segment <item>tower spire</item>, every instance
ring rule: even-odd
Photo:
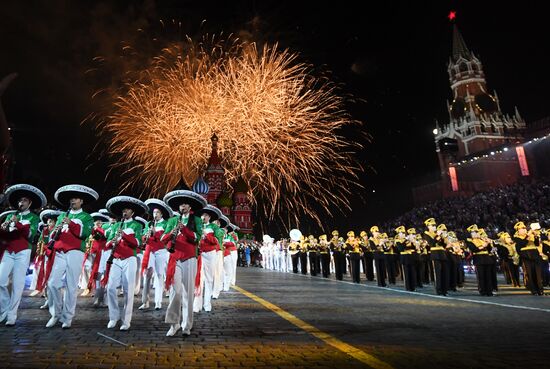
[[[455,62],[461,57],[462,57],[468,60],[472,59],[472,55],[465,42],[455,22],[453,26],[453,33],[452,56]]]

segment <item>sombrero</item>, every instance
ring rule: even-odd
[[[227,227],[230,223],[229,219],[224,215],[222,213],[222,216],[218,219],[220,223],[220,227],[223,228]]]
[[[12,207],[17,209],[19,200],[23,197],[27,198],[32,202],[30,206],[31,209],[38,209],[45,206],[46,202],[47,202],[46,197],[41,190],[31,185],[25,184],[16,184],[6,189],[5,194],[8,202]]]
[[[44,209],[39,215],[40,219],[42,222],[42,223],[46,224],[48,219],[52,219],[56,220],[59,215],[62,214],[62,211],[57,210],[53,209]]]
[[[107,210],[111,213],[117,217],[121,217],[123,209],[132,209],[134,212],[134,217],[140,216],[145,214],[148,210],[147,205],[142,201],[133,197],[127,196],[117,196],[108,200],[106,206]]]
[[[164,196],[163,200],[171,209],[175,210],[179,210],[179,206],[184,203],[189,204],[194,212],[198,211],[207,205],[206,199],[202,196],[195,192],[187,190],[176,190],[168,193]]]
[[[100,220],[104,222],[109,222],[109,216],[101,212],[95,212],[90,214],[95,222],[95,221]]]
[[[159,199],[151,198],[149,199],[148,199],[144,202],[148,207],[150,213],[152,214],[154,209],[159,209],[162,213],[163,218],[166,220],[173,216],[173,212],[171,208],[163,201]]]
[[[203,215],[202,214],[206,213],[210,215],[210,221],[213,221],[221,218],[223,215],[219,209],[211,205],[206,205],[206,206],[202,208],[199,212],[199,214]]]
[[[57,202],[62,205],[65,206],[69,204],[71,198],[79,198],[83,200],[85,205],[87,205],[97,200],[99,196],[97,192],[91,188],[83,185],[75,184],[70,185],[62,186],[55,192],[54,197]]]

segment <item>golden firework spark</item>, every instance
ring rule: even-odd
[[[298,55],[272,45],[258,50],[255,44],[248,44],[230,38],[222,42],[210,41],[194,44],[189,38],[186,43],[168,47],[136,78],[127,82],[112,94],[113,110],[99,121],[100,134],[105,139],[107,152],[118,160],[114,167],[122,168],[128,176],[123,189],[146,188],[147,195],[159,196],[172,189],[183,177],[190,184],[205,170],[211,150],[210,138],[214,132],[219,138],[218,148],[229,189],[241,177],[249,186],[251,200],[262,205],[263,212],[270,219],[285,213],[289,222],[297,222],[304,213],[322,224],[319,207],[330,213],[331,205],[349,209],[348,196],[354,188],[358,188],[357,175],[361,169],[352,154],[360,145],[345,140],[339,133],[342,128],[356,123],[345,110],[346,99],[340,95],[337,86],[328,79],[314,76],[309,65],[298,62]]]

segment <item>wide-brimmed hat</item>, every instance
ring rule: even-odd
[[[61,187],[55,192],[54,197],[56,201],[60,204],[64,206],[68,205],[71,198],[81,198],[86,205],[94,202],[94,201],[98,200],[99,196],[97,192],[91,188],[83,185],[75,184],[67,185]]]
[[[217,208],[211,205],[205,205],[199,212],[200,215],[206,213],[210,215],[210,221],[213,221],[219,219],[223,216],[222,212]]]
[[[98,212],[108,217],[109,218],[115,218],[117,217],[108,210],[109,209],[103,208],[101,209],[99,209]]]
[[[147,221],[143,218],[139,216],[135,216],[134,219],[141,224],[143,228],[145,228],[147,224]]]
[[[156,209],[160,210],[164,219],[168,219],[173,216],[173,212],[171,208],[163,201],[159,199],[154,198],[150,198],[145,201],[145,203],[148,207],[151,216],[155,208]]]
[[[46,197],[41,190],[31,185],[25,184],[16,184],[6,189],[5,194],[8,202],[12,207],[17,209],[19,200],[23,197],[27,198],[32,202],[29,209],[38,209],[45,206],[46,202],[47,202]]]
[[[123,209],[132,209],[134,212],[134,217],[144,215],[148,210],[147,205],[142,201],[136,198],[128,196],[117,196],[108,200],[106,206],[107,210],[111,213],[117,217],[121,217]]]
[[[164,196],[163,200],[171,209],[175,210],[179,210],[179,206],[184,203],[189,204],[194,212],[198,211],[207,205],[206,199],[202,196],[195,192],[187,190],[176,190],[168,193]]]
[[[226,228],[230,223],[229,219],[225,215],[221,214],[223,215],[218,219],[220,223],[220,227],[222,228]]]
[[[0,221],[2,221],[6,219],[7,217],[17,213],[17,210],[11,209],[9,210],[7,210],[1,213],[0,214]]]
[[[46,224],[48,219],[52,219],[56,220],[61,213],[62,215],[62,211],[54,209],[44,209],[39,215],[39,217],[42,223]]]
[[[94,221],[100,220],[104,222],[109,222],[109,216],[103,213],[99,212],[95,212],[90,214],[91,215]]]

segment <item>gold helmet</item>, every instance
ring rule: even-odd
[[[447,228],[445,224],[441,224],[437,226],[437,230],[440,231],[447,231]]]
[[[499,239],[503,241],[507,238],[508,238],[510,237],[509,233],[505,232],[499,232],[498,235]]]
[[[338,230],[333,230],[332,233],[332,235],[337,237],[338,235],[339,237],[339,233]]]
[[[516,231],[523,228],[526,228],[525,224],[523,223],[525,222],[519,221],[514,225],[514,228]]]
[[[319,240],[323,240],[326,241],[327,239],[327,235],[324,234],[319,236]]]
[[[360,237],[366,237],[367,236],[367,232],[365,231],[361,231],[360,233]]]
[[[347,237],[355,237],[354,231],[350,231],[347,233]]]
[[[416,229],[414,228],[410,228],[408,229],[407,230],[407,234],[412,235],[416,234]]]
[[[436,222],[434,218],[430,218],[426,220],[425,219],[424,224],[427,226],[433,225],[434,227],[436,224]]]
[[[477,225],[475,224],[472,225],[467,228],[467,231],[471,233],[474,232],[479,232],[479,229]]]
[[[406,230],[404,226],[402,225],[400,226],[395,229],[396,233],[406,233]]]
[[[377,232],[379,232],[379,230],[378,226],[372,226],[370,229],[371,234],[372,233]]]
[[[479,234],[482,236],[486,237],[487,235],[486,231],[482,228],[479,228]]]

